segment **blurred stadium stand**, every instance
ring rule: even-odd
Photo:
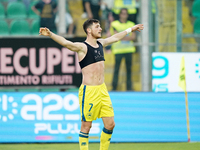
[[[200,34],[200,0],[196,0],[193,2],[192,9],[192,14],[195,18],[194,25],[194,33],[196,34]]]
[[[7,6],[6,12],[7,14],[7,18],[14,19],[18,18],[22,19],[27,18],[26,8],[24,4],[25,3],[23,3],[19,1],[15,2],[9,2]]]
[[[197,18],[194,23],[194,33],[200,34],[200,18]]]
[[[195,17],[199,18],[200,16],[200,8],[199,10],[200,6],[200,1],[198,0],[194,0],[192,7],[192,15]]]
[[[31,28],[30,31],[31,29],[31,34],[34,35],[38,35],[40,26],[39,18],[38,20],[33,20],[31,24]]]
[[[5,0],[1,0],[0,3],[0,13],[1,25],[0,23],[1,29],[0,36],[14,36],[18,35],[22,36],[38,35],[39,27],[39,16],[33,12],[31,8],[34,4],[38,2],[40,0],[31,0],[31,2],[27,11],[25,4],[20,0],[13,1]]]
[[[82,0],[70,0],[68,1],[69,9],[69,10],[74,21],[74,25],[75,24],[77,25],[76,32],[76,36],[83,37],[85,37],[85,32],[83,31],[82,24],[85,23],[83,22],[87,20],[87,18],[82,18],[81,16],[83,12]]]
[[[4,7],[0,2],[0,19],[5,18],[5,11]]]
[[[0,36],[7,35],[9,35],[9,30],[8,23],[6,21],[2,19],[1,21],[0,19]]]
[[[10,25],[10,34],[13,35],[30,35],[29,22],[28,24],[27,20],[23,19],[19,19],[19,21],[17,18],[16,20],[12,20],[11,24]]]
[[[190,15],[190,13],[191,7],[190,9],[191,2],[187,1],[183,1],[182,6],[182,19],[183,29],[182,31],[183,35],[182,42],[187,45],[183,46],[182,47],[182,51],[186,52],[190,51],[188,52],[197,52],[198,50],[198,44],[197,40],[199,40],[194,37],[194,27],[192,19]],[[188,35],[188,34],[192,36],[186,37],[184,37],[184,35]],[[189,45],[187,44],[191,44]]]

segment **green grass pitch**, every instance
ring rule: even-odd
[[[111,143],[109,150],[200,150],[200,142],[198,143],[194,143],[190,142],[192,143]],[[0,144],[0,150],[79,150],[79,146],[78,143],[64,143],[60,144]],[[89,150],[99,150],[99,143],[90,143],[89,146]]]

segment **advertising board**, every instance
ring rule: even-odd
[[[182,90],[178,85],[181,65],[181,60],[183,56],[185,60],[185,68],[186,76],[185,74],[186,84],[186,90],[189,92],[200,92],[200,53],[171,53],[167,53],[164,52],[160,53],[153,53],[152,56],[152,91],[157,92],[183,92],[183,88]]]
[[[8,39],[0,39],[0,86],[13,86],[55,86],[53,85],[62,86],[74,86],[79,87],[81,83],[82,77],[81,71],[76,53],[71,51],[66,48],[61,46],[49,38],[10,38]],[[83,41],[85,38],[74,38],[76,39],[71,39],[71,41]]]
[[[41,92],[31,93],[15,92],[9,93],[0,93],[0,143],[33,142],[78,142],[79,138],[79,133],[81,125],[81,119],[79,107],[78,93],[61,92],[51,93]],[[112,137],[111,142],[185,142],[188,140],[186,120],[186,111],[184,93],[157,93],[153,92],[149,93],[137,92],[110,92],[110,95],[114,109],[115,117],[114,117],[116,125]],[[200,93],[188,93],[189,109],[190,131],[191,141],[200,141],[200,108]],[[100,142],[100,135],[103,128],[103,124],[101,119],[97,119],[92,125],[89,136],[90,138],[90,142]]]

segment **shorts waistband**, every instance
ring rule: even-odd
[[[87,85],[81,84],[80,88],[81,87],[84,86],[93,88],[97,88],[100,87],[105,86],[105,82],[99,85]]]

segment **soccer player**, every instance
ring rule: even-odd
[[[72,51],[77,52],[78,57],[80,66],[82,70],[82,83],[79,89],[79,98],[81,117],[81,128],[79,136],[79,140],[80,150],[88,150],[88,142],[89,132],[92,125],[92,121],[98,118],[102,118],[104,125],[103,132],[102,130],[100,141],[100,150],[108,150],[112,133],[115,125],[114,118],[114,114],[112,105],[106,86],[104,82],[104,60],[105,62],[103,51],[103,47],[104,47],[120,40],[124,37],[131,32],[143,30],[143,24],[139,24],[125,30],[105,39],[101,39],[101,35],[102,29],[98,20],[94,19],[89,19],[84,22],[83,27],[84,31],[86,32],[87,36],[86,40],[83,42],[72,42],[60,36],[53,33],[47,28],[40,28],[39,34],[44,36],[48,36],[56,42]]]

